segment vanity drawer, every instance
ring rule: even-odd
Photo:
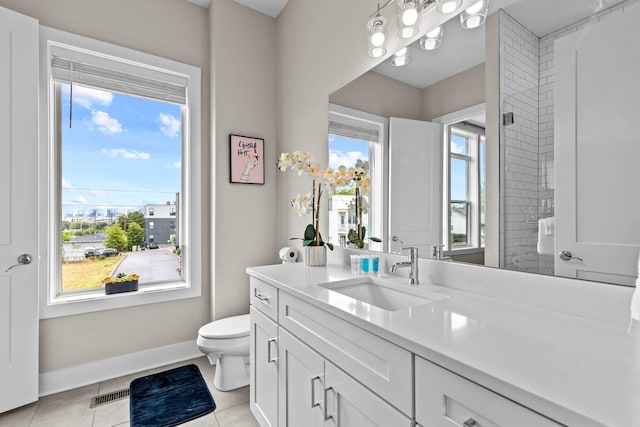
[[[558,427],[562,425],[549,419],[441,367],[416,356],[415,364],[416,376],[415,386],[416,410],[416,421],[422,426],[442,426],[495,427],[499,426]]]
[[[412,392],[411,387],[413,371],[411,353],[373,334],[321,309],[283,292],[280,294],[279,311],[280,325],[374,392],[407,415],[412,416]]]
[[[278,289],[273,286],[253,277],[250,277],[250,304],[271,319],[276,322],[278,321]]]

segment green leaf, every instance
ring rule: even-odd
[[[331,243],[326,243],[326,246],[331,250],[335,249],[334,248],[334,245]]]
[[[310,240],[315,240],[315,228],[312,224],[308,224],[304,232],[304,239],[305,241]]]
[[[363,226],[361,227],[362,231],[362,235],[361,237],[364,241],[366,234],[366,230],[365,226]]]
[[[353,243],[356,240],[358,240],[357,232],[353,229],[350,229],[347,236],[349,241]]]
[[[369,239],[375,242],[378,242],[379,243],[383,241],[379,238],[375,237],[373,237],[369,238]]]

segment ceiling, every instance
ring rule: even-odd
[[[235,0],[236,2],[270,16],[276,18],[284,8],[289,0]]]
[[[287,4],[288,0],[233,0],[247,7],[251,8],[269,16],[276,18]],[[207,8],[210,6],[212,0],[186,0],[197,5]]]
[[[417,42],[409,46],[410,63],[403,67],[390,66],[390,60],[386,60],[374,69],[378,73],[421,89],[431,85],[445,78],[484,62],[485,52],[484,27],[471,30],[463,30],[457,16],[446,23],[441,47],[434,51],[424,51],[419,47]],[[539,37],[546,35],[575,22],[579,21],[601,10],[619,3],[624,0],[490,0],[489,14],[502,9],[511,16]]]

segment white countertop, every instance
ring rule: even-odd
[[[625,327],[465,292],[446,287],[422,284],[418,287],[450,297],[426,304],[395,311],[388,311],[360,303],[318,285],[353,278],[347,266],[329,264],[325,267],[307,267],[302,263],[295,263],[246,268],[248,274],[341,317],[412,352],[562,423],[579,426],[598,425],[627,427],[640,426],[640,328],[637,324],[630,330]],[[391,280],[406,285],[406,279],[387,276]]]

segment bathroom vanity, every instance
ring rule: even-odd
[[[640,333],[619,325],[429,283],[429,278],[416,287],[408,286],[406,278],[390,275],[379,278],[353,277],[346,266],[307,267],[302,263],[249,267],[251,300],[251,410],[262,426],[271,426],[501,426],[632,426],[640,424]]]

